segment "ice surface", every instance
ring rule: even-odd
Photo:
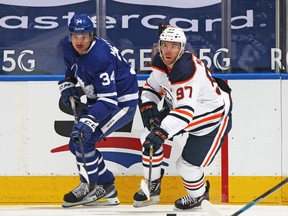
[[[173,213],[179,216],[209,216],[206,212],[200,208],[195,209],[187,211],[179,210],[175,211],[172,205],[156,205],[147,207],[139,208],[135,208],[131,205],[123,205],[107,207],[81,207],[63,208],[59,205],[44,205],[42,206],[36,205],[34,206],[0,206],[0,216],[93,216],[117,216],[121,215],[130,216],[165,216],[169,213]],[[288,216],[288,206],[268,206],[256,205],[241,214],[241,216]],[[242,207],[241,205],[230,205],[213,205],[222,215],[227,216],[231,215]]]

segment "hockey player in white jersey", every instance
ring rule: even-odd
[[[80,104],[79,94],[76,86],[77,82],[85,94],[87,101],[84,107],[79,113],[78,123],[72,129],[71,136],[69,144],[70,150],[75,156],[80,175],[80,185],[70,192],[64,195],[63,207],[69,207],[79,205],[113,205],[120,204],[117,195],[117,191],[114,184],[115,179],[113,173],[106,167],[105,162],[101,153],[97,148],[97,142],[128,123],[133,119],[139,99],[138,94],[138,86],[136,74],[129,64],[121,55],[116,48],[112,46],[109,42],[100,38],[95,36],[95,29],[91,20],[87,14],[75,14],[72,18],[69,24],[69,36],[63,41],[63,50],[66,67],[65,79],[59,82],[59,87],[61,94],[61,101],[69,108],[71,108],[71,96],[76,102],[76,104]],[[83,167],[86,168],[83,173]]]
[[[191,53],[185,50],[186,40],[186,36],[181,28],[167,27],[160,36],[158,44],[159,51],[152,60],[152,71],[143,88],[141,96],[141,113],[144,126],[150,130],[147,136],[143,139],[142,162],[144,169],[144,176],[148,181],[149,175],[149,150],[151,145],[153,146],[152,169],[151,176],[150,193],[147,193],[142,187],[134,196],[134,207],[141,207],[158,203],[161,189],[161,181],[163,174],[163,170],[161,166],[163,159],[163,148],[162,146],[165,141],[180,133],[188,133],[188,137],[176,166],[179,173],[182,177],[183,185],[188,193],[175,201],[175,207],[179,209],[190,209],[201,205],[202,200],[209,199],[209,182],[205,180],[205,176],[203,168],[210,165],[219,150],[232,126],[231,112],[232,110],[232,101],[230,95],[231,90],[227,84],[222,80],[212,77],[210,72],[203,62]],[[165,102],[170,109],[164,108],[164,112],[158,110],[158,105],[161,101],[165,97]]]

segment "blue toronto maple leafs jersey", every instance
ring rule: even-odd
[[[96,119],[100,121],[113,112],[113,111],[117,106],[121,107],[134,106],[138,105],[138,86],[136,74],[134,70],[118,51],[118,49],[110,45],[111,44],[102,38],[96,37],[86,54],[81,56],[77,54],[72,45],[67,38],[64,39],[62,47],[63,46],[64,59],[66,66],[65,78],[79,84],[87,97],[87,101],[89,108],[89,114],[93,115]]]

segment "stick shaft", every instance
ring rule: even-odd
[[[153,150],[153,145],[150,145],[149,152],[149,169],[148,184],[149,193],[151,189],[152,179],[151,181],[152,174],[153,158],[153,154],[154,148]],[[150,119],[150,125],[151,123],[150,131],[152,131],[155,125],[154,124],[154,120],[152,119]]]
[[[77,114],[75,101],[73,97],[74,96],[70,96],[69,100],[70,99],[71,106],[73,113],[74,119],[74,123],[77,124],[78,122],[78,115]]]
[[[151,145],[149,151],[149,169],[148,184],[148,188],[150,193],[151,188],[152,180],[151,182],[152,171],[152,167],[153,163],[152,165],[153,159],[153,145]]]
[[[288,182],[288,178],[285,179],[281,182],[275,186],[258,197],[251,202],[246,205],[230,216],[236,216],[242,213],[248,209],[262,200],[269,195],[275,191],[280,188]]]
[[[74,118],[74,124],[77,124],[78,122],[78,117],[76,107],[75,101],[72,95],[69,99],[70,99],[71,107],[73,112]],[[83,144],[82,137],[77,137],[79,138],[80,146],[81,155],[84,168],[87,174],[87,168],[85,155],[84,150]],[[88,183],[89,181],[89,179],[86,179]]]

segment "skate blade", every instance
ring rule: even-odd
[[[157,204],[160,200],[159,196],[155,196],[151,197],[151,199],[146,201],[134,201],[133,205],[135,208],[144,207],[152,205]]]
[[[82,204],[85,206],[110,206],[119,205],[120,203],[119,199],[116,197],[114,198],[103,198],[93,202]]]
[[[178,208],[175,206],[173,208],[174,211],[195,211],[195,209],[201,209],[200,205],[196,205],[198,206],[195,206],[191,208],[184,209]]]
[[[63,208],[67,208],[81,205],[85,205],[89,203],[94,202],[96,200],[96,196],[91,196],[93,197],[90,197],[81,201],[72,203],[63,201],[62,206]]]

